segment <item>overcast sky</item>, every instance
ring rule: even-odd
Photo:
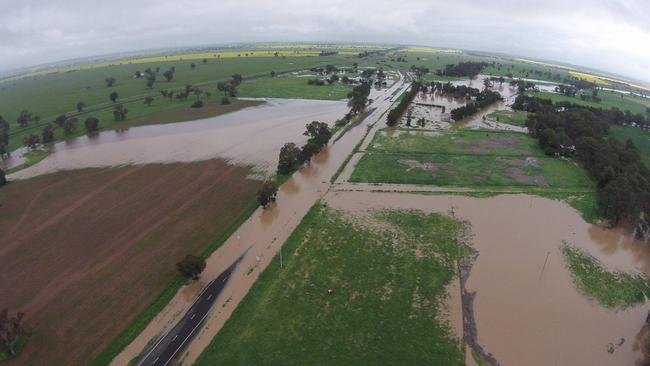
[[[392,0],[301,0],[234,0],[0,0],[0,71],[53,61],[118,52],[168,47],[214,44],[227,42],[278,41],[320,41],[416,44],[498,52],[577,64],[650,81],[650,0],[617,1],[557,0],[536,1],[496,0],[485,1],[453,0],[448,1]]]

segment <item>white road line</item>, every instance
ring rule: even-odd
[[[196,315],[196,313],[192,314],[192,316],[190,318],[192,321]]]
[[[159,359],[159,357],[157,357],[153,362],[154,365]]]
[[[175,341],[178,337],[178,334],[176,334],[172,340],[171,342]]]

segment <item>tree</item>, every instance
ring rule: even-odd
[[[147,104],[145,105],[150,106],[151,104],[154,100],[154,98],[150,96],[146,96],[144,100],[144,104]]]
[[[126,116],[128,113],[128,109],[123,106],[122,104],[119,104],[115,106],[113,113],[113,114],[116,121],[121,121],[125,120]]]
[[[206,268],[206,263],[204,259],[200,257],[188,254],[184,259],[176,264],[179,271],[182,275],[188,279],[194,280],[198,280],[200,273]]]
[[[327,123],[314,121],[306,125],[306,130],[303,135],[310,137],[309,141],[313,142],[320,148],[326,145],[329,141],[332,135],[331,131]]]
[[[299,161],[300,161],[301,151],[293,142],[283,144],[285,145],[280,150],[278,165],[277,169],[278,173],[283,174],[290,174],[296,167]]]
[[[154,84],[156,81],[156,74],[152,71],[147,73],[146,82],[147,87],[152,88]]]
[[[273,181],[267,181],[262,184],[262,187],[258,191],[258,201],[263,208],[267,208],[269,204],[276,201],[276,199],[278,188],[277,184]]]
[[[60,115],[55,118],[54,122],[57,126],[62,127],[64,123],[67,119],[68,118],[66,114],[65,113]]]
[[[77,120],[78,122],[77,118],[67,118],[63,123],[62,127],[64,131],[65,134],[69,134],[73,131],[76,126]]]
[[[94,132],[98,130],[99,120],[95,117],[90,116],[84,122],[87,132],[90,133]]]
[[[115,103],[118,97],[119,96],[117,92],[114,91],[109,94],[109,99],[114,103]]]
[[[17,123],[22,127],[24,127],[28,125],[33,119],[33,114],[26,110],[22,110],[19,115],[17,119]]]
[[[168,83],[169,82],[174,78],[175,69],[176,68],[172,66],[172,67],[164,72],[163,75]]]
[[[6,176],[4,171],[1,168],[0,170],[0,186],[2,186],[6,184],[7,182]]]
[[[31,149],[35,148],[38,144],[39,143],[39,139],[38,135],[34,134],[30,134],[30,135],[24,138],[24,142],[25,146]]]
[[[20,311],[13,316],[9,316],[8,310],[4,309],[0,314],[0,351],[13,356],[17,353],[15,349],[16,344],[21,337],[27,335],[28,331],[23,325],[24,313]]]
[[[301,162],[308,162],[308,164],[311,160],[311,157],[316,154],[320,151],[320,147],[315,143],[311,141],[308,141],[307,143],[302,146],[300,153],[300,158],[299,158]]]
[[[193,71],[196,67],[196,64],[195,63],[191,63],[190,66]]]
[[[109,77],[105,79],[105,81],[107,85],[107,87],[111,87],[116,83],[116,79],[113,77]]]
[[[202,60],[203,64],[207,64],[208,60],[205,58]]]
[[[42,141],[45,145],[45,143],[50,143],[54,140],[54,136],[53,127],[50,123],[43,128],[42,135]]]
[[[86,103],[82,101],[79,101],[76,106],[78,112],[83,112],[84,108],[86,107]]]
[[[241,74],[233,74],[232,76],[232,80],[234,85],[237,86],[243,81],[243,78]]]
[[[271,77],[275,77],[276,76],[276,72],[275,71],[271,71],[270,74]]]

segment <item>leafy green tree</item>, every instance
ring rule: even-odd
[[[126,119],[126,115],[128,114],[128,109],[121,104],[117,104],[119,105],[116,105],[113,112],[114,118],[117,121],[122,121]]]
[[[175,71],[175,67],[172,66],[172,67],[164,72],[163,75],[168,83],[169,82],[174,78]]]
[[[147,87],[152,88],[156,81],[156,74],[153,72],[148,72],[146,78],[146,83]]]
[[[76,119],[78,118],[67,118],[63,123],[62,127],[66,135],[70,134],[75,128],[78,120]]]
[[[107,85],[107,87],[112,87],[116,83],[116,79],[113,77],[109,77],[105,79],[105,81]]]
[[[331,131],[327,123],[314,121],[306,125],[306,130],[304,133],[305,136],[309,136],[309,140],[317,145],[319,149],[325,146],[329,141],[332,135]]]
[[[280,150],[278,165],[277,169],[278,173],[283,174],[289,174],[293,172],[300,160],[301,150],[293,142],[283,144],[285,145]]]
[[[276,201],[276,199],[278,188],[277,184],[273,181],[265,181],[262,186],[258,191],[258,201],[263,208],[267,208],[269,204]]]
[[[271,77],[275,77],[276,76],[276,72],[275,71],[271,71],[270,74]]]
[[[191,63],[190,66],[193,71],[196,67],[196,64],[195,63]]]
[[[198,280],[200,273],[206,268],[206,263],[204,259],[200,257],[188,254],[184,259],[176,264],[177,268],[181,274],[188,279],[193,280]]]
[[[22,110],[19,115],[17,119],[17,123],[22,127],[24,127],[28,125],[33,119],[33,114],[30,112],[26,110]]]
[[[150,96],[146,96],[144,100],[144,104],[147,104],[145,105],[150,106],[151,104],[154,100],[154,98]]]
[[[45,145],[45,143],[50,143],[54,141],[54,134],[53,127],[50,123],[43,128],[42,135],[42,141]]]
[[[76,106],[78,112],[83,112],[84,108],[86,107],[86,103],[82,101],[79,101]]]
[[[117,92],[114,91],[109,94],[109,99],[114,103],[115,103],[118,97],[119,96]]]
[[[299,161],[310,163],[312,157],[320,151],[320,147],[315,143],[311,141],[308,141],[307,143],[303,145],[300,151],[300,156]]]
[[[87,132],[90,133],[94,132],[98,130],[99,122],[99,120],[95,117],[90,116],[84,122]]]
[[[34,134],[30,134],[30,135],[24,138],[24,142],[25,146],[31,149],[35,148],[38,144],[40,140],[39,139],[38,135]]]

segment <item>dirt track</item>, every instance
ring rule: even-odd
[[[0,232],[5,233],[0,239],[0,308],[25,311],[28,325],[33,329],[33,336],[24,352],[8,365],[75,365],[86,364],[100,353],[176,276],[175,263],[188,253],[200,254],[222,231],[249,207],[260,182],[248,179],[249,169],[228,165],[222,161],[212,160],[198,163],[161,164],[105,169],[88,169],[56,173],[13,183],[0,189]]]

